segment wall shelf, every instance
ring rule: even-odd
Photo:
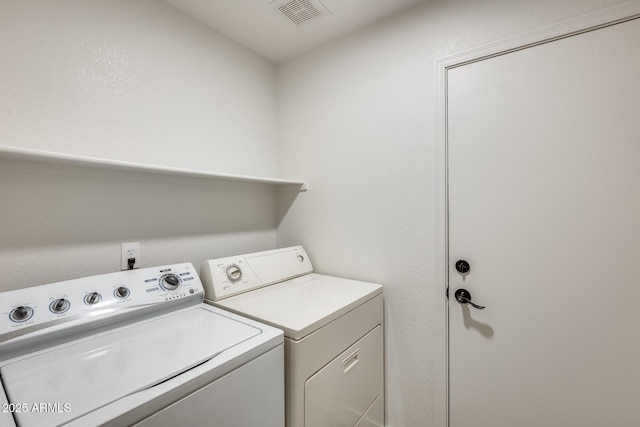
[[[298,186],[300,191],[307,191],[307,186],[304,181],[220,173],[216,173],[207,171],[178,168],[125,161],[105,159],[87,156],[59,153],[27,148],[0,145],[0,160],[7,160],[42,163],[116,171],[154,174],[168,176],[238,182],[272,185],[277,187]]]

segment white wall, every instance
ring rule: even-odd
[[[275,66],[265,59],[188,17],[162,1],[148,0],[128,1],[124,0],[0,1],[0,53],[0,141],[4,144],[70,153],[180,167],[259,175],[275,175]]]
[[[305,246],[318,272],[378,282],[385,285],[387,425],[395,427],[422,427],[434,425],[435,390],[433,379],[440,365],[434,367],[434,323],[432,311],[436,286],[434,275],[434,98],[434,63],[435,59],[538,28],[619,2],[614,0],[585,1],[555,0],[469,0],[449,1],[442,0],[426,2],[329,45],[281,65],[278,70],[278,101],[279,119],[278,173],[284,176],[302,176],[309,182],[310,191],[299,196],[280,221],[277,236],[278,247],[298,243]]]
[[[0,5],[0,144],[4,145],[228,173],[275,176],[276,163],[275,65],[161,1],[149,0],[1,0]],[[144,267],[183,260],[199,264],[208,258],[275,247],[276,204],[271,190],[252,186],[215,186],[203,181],[168,182],[159,177],[136,174],[114,177],[78,168],[51,167],[0,161],[0,291],[118,270],[121,241],[140,241]]]

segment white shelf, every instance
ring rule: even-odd
[[[215,173],[206,171],[186,169],[132,162],[106,159],[76,155],[51,152],[40,150],[10,146],[0,145],[0,159],[30,162],[36,162],[108,170],[156,174],[168,176],[199,178],[228,181],[263,184],[278,186],[298,186],[300,191],[306,191],[307,187],[304,181],[282,179],[220,173]]]

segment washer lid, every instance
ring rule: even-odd
[[[259,329],[197,306],[118,329],[13,362],[1,367],[0,372],[10,403],[27,404],[27,411],[14,413],[20,427],[40,426],[44,421],[48,425],[62,424],[133,393],[151,387],[180,374],[214,357],[225,350],[261,333]]]
[[[291,339],[298,340],[313,332],[382,292],[382,285],[311,273],[300,277],[215,302],[215,305],[258,320],[284,330],[286,336]]]

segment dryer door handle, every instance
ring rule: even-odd
[[[358,361],[358,355],[359,349],[356,349],[356,350],[344,359],[342,363],[343,365],[343,375],[345,375],[353,369],[357,365]]]

